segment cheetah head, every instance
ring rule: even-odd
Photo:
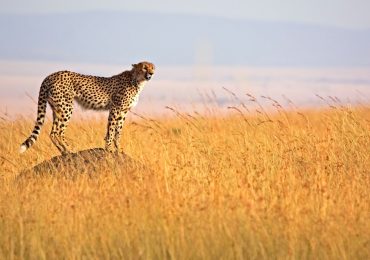
[[[149,62],[141,62],[137,64],[132,64],[133,69],[132,69],[134,77],[136,77],[136,80],[140,82],[143,81],[147,80],[147,81],[151,79],[152,75],[154,74],[155,68],[154,64],[153,64]]]

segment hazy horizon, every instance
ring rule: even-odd
[[[322,107],[328,107],[332,102],[343,105],[350,105],[367,104],[370,100],[370,75],[367,68],[265,68],[238,66],[233,67],[223,66],[164,66],[158,68],[153,78],[147,85],[141,95],[139,103],[133,112],[145,115],[157,116],[174,114],[166,107],[168,106],[185,112],[198,112],[203,113],[213,106],[224,113],[231,112],[230,106],[241,107],[241,102],[251,111],[255,110],[255,105],[246,94],[250,94],[256,97],[268,110],[275,111],[272,102],[263,97],[269,97],[279,102],[286,109]],[[36,102],[41,82],[46,76],[55,71],[67,69],[85,74],[104,76],[111,76],[130,68],[129,64],[124,66],[101,64],[46,62],[29,62],[0,61],[0,112],[11,116],[20,115],[34,117],[36,112]],[[106,116],[106,112],[81,112],[81,108],[77,108],[73,118],[83,117],[87,114],[97,116]],[[236,99],[230,92],[236,93]],[[320,100],[322,96],[326,101]],[[338,97],[338,101],[332,100]]]

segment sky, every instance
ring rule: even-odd
[[[370,52],[370,0],[187,0],[181,1],[171,0],[62,0],[0,0],[0,35],[7,35],[0,45],[0,110],[14,107],[14,113],[22,111],[33,111],[34,105],[25,93],[29,93],[36,98],[39,84],[46,75],[57,70],[66,69],[94,75],[113,75],[133,62],[144,58],[161,65],[151,87],[144,92],[144,104],[149,104],[148,111],[152,111],[153,107],[162,108],[172,102],[186,106],[203,102],[198,91],[214,91],[223,103],[226,98],[225,87],[245,97],[244,92],[281,98],[281,93],[304,106],[316,105],[317,99],[314,94],[325,96],[334,94],[343,100],[357,101],[358,96],[369,97],[369,75],[368,71]],[[1,16],[1,14],[52,14],[37,16]],[[136,27],[145,28],[143,35],[137,34]],[[127,15],[108,13],[112,12],[135,12]],[[126,25],[125,34],[115,33]],[[135,37],[136,41],[128,41],[126,36]],[[134,23],[133,28],[126,29],[129,22]],[[205,52],[206,62],[199,59]],[[312,71],[301,71],[307,65]],[[81,14],[81,12],[100,11],[96,13]],[[203,68],[197,65],[217,65]],[[210,17],[219,17],[228,19],[210,19]],[[28,106],[19,108],[19,102]],[[153,39],[148,47],[147,40]],[[240,71],[233,70],[240,65]],[[69,15],[51,15],[56,13]],[[164,13],[172,15],[156,15]],[[263,22],[248,22],[254,20]]]
[[[245,19],[265,21],[283,21],[301,23],[305,23],[355,29],[370,29],[370,0],[257,0],[188,0],[184,1],[168,0],[107,0],[103,1],[99,0],[65,0],[61,1],[43,0],[0,0],[1,8],[1,13],[59,13],[103,10],[110,11],[126,11],[145,12],[168,13],[180,13],[204,15],[223,17],[234,19]]]

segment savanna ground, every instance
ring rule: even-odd
[[[124,151],[132,157],[150,167],[153,171],[119,174],[117,168],[104,168],[98,175],[78,174],[71,178],[69,174],[62,172],[56,176],[29,178],[21,182],[14,180],[18,172],[58,154],[48,136],[51,125],[48,119],[37,142],[26,154],[18,155],[18,148],[33,128],[33,120],[0,118],[0,259],[103,259],[107,258],[144,259],[370,259],[370,109],[367,105],[351,108],[339,105],[318,110],[296,110],[286,111],[276,103],[277,111],[266,114],[261,106],[258,113],[248,113],[244,106],[229,108],[230,114],[220,113],[215,109],[204,115],[183,113],[173,110],[176,117],[151,120],[137,117],[127,122],[122,140]],[[74,120],[68,128],[67,137],[77,150],[103,146],[106,120]]]

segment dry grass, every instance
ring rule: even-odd
[[[32,178],[20,183],[14,183],[17,172],[58,154],[48,138],[50,123],[46,124],[36,145],[23,156],[17,154],[19,145],[31,131],[33,122],[29,121],[0,119],[0,259],[80,259],[115,258],[138,259],[307,259],[370,259],[370,109],[364,106],[353,109],[338,107],[316,111],[296,111],[286,112],[276,103],[277,113],[269,115],[260,110],[255,116],[245,113],[243,107],[231,109],[232,115],[215,117],[209,116],[193,116],[177,113],[177,118],[156,120],[138,119],[129,121],[124,132],[123,142],[125,153],[153,168],[155,174],[148,179],[145,172],[123,175],[115,174],[115,169],[108,168],[94,179],[82,174],[73,179],[62,173],[57,177]],[[74,120],[66,134],[77,149],[102,146],[106,121],[82,121]]]

